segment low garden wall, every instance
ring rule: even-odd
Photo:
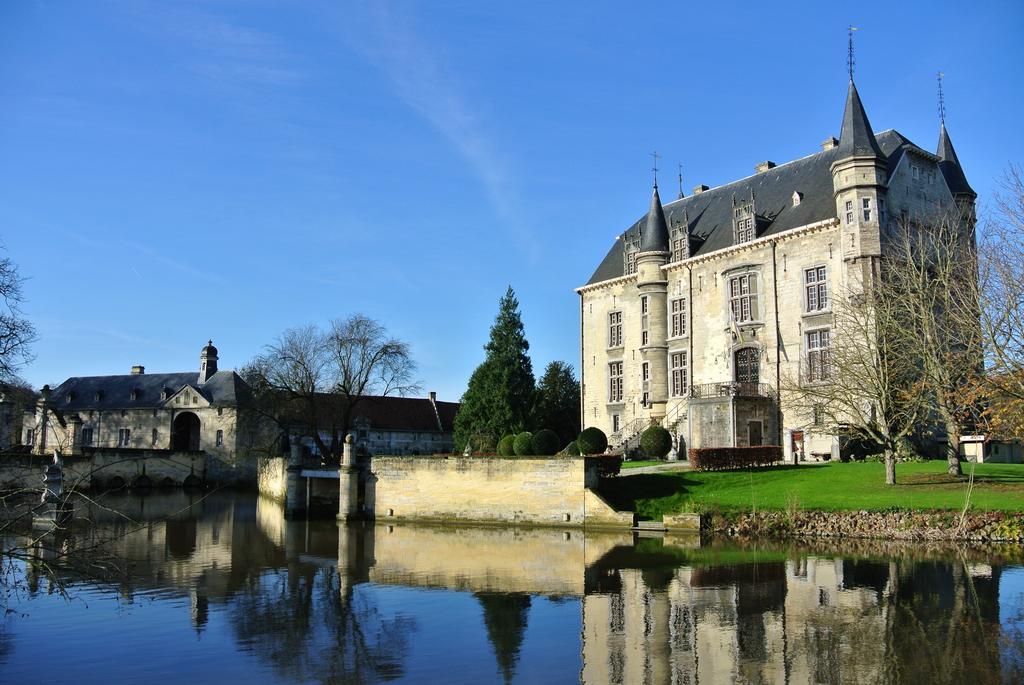
[[[899,510],[895,511],[863,511],[774,511],[715,514],[709,515],[710,529],[717,534],[741,537],[785,538],[789,537],[875,539],[882,540],[929,541],[1024,542],[1024,514],[993,511],[969,512],[962,517],[958,511]]]
[[[374,456],[370,461],[365,490],[365,508],[379,520],[398,519],[571,526],[620,527],[632,525],[632,513],[616,511],[590,489],[597,486],[597,459],[584,457],[472,457],[450,456]]]

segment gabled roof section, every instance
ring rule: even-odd
[[[874,134],[853,80],[851,79],[849,85],[840,138],[838,159],[853,156],[883,156],[876,141]]]
[[[953,195],[965,194],[973,197],[977,196],[967,181],[946,128],[943,121],[940,125],[940,134],[936,154],[940,158],[939,167],[950,190]]]
[[[687,218],[691,244],[691,257],[697,257],[732,246],[734,242],[732,196],[749,197],[752,191],[756,199],[759,227],[759,237],[769,236],[810,224],[836,218],[836,213],[831,166],[841,155],[838,147],[780,165],[752,176],[668,203],[663,208],[664,213]],[[875,143],[891,174],[906,150],[919,148],[895,130],[887,130],[875,135]],[[624,276],[623,240],[618,238],[586,284],[590,285]],[[646,224],[649,213],[639,219],[625,231],[626,239],[633,239]],[[794,191],[802,194],[801,202],[794,206],[792,199]]]
[[[192,371],[176,373],[116,375],[112,376],[70,377],[51,392],[51,401],[54,408],[59,410],[80,411],[116,409],[149,409],[163,407],[165,401],[161,396],[165,387],[171,397],[186,385],[192,386],[197,393],[213,406],[233,406],[250,393],[247,384],[233,371],[220,371],[202,386],[198,387],[198,372]],[[136,399],[132,400],[133,389]]]
[[[641,236],[640,252],[661,251],[666,253],[669,249],[669,237],[667,224],[657,185],[654,185],[651,204]]]

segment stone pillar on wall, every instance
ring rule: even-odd
[[[303,486],[301,473],[302,467],[303,445],[298,437],[292,437],[288,462],[286,469],[285,517],[289,518],[306,513],[308,503],[305,500],[305,490]]]
[[[358,503],[358,486],[361,473],[360,465],[355,462],[353,446],[353,438],[352,434],[347,434],[344,439],[343,452],[343,457],[339,466],[339,508],[337,518],[340,522],[359,518],[360,514]]]
[[[40,399],[37,405],[36,418],[36,434],[33,449],[33,453],[41,455],[46,453],[51,391],[49,385],[44,385],[40,392]]]

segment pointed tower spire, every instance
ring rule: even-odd
[[[940,134],[936,154],[940,158],[939,167],[950,190],[953,195],[967,195],[973,198],[977,196],[967,181],[946,128],[944,120],[945,110],[941,87],[941,75],[940,77]]]
[[[642,234],[640,252],[649,252],[656,251],[667,252],[669,248],[669,234],[666,220],[659,194],[657,184],[653,190],[651,205]]]
[[[882,153],[878,145],[855,84],[851,78],[849,85],[839,144],[839,157],[848,156],[861,156],[870,155],[882,157]]]
[[[882,157],[882,153],[877,144],[876,140],[854,82],[855,55],[854,51],[853,34],[858,28],[851,25],[848,29],[848,45],[847,64],[849,76],[849,85],[840,138],[838,157],[871,155]]]

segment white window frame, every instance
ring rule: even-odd
[[[624,401],[624,360],[616,360],[608,362],[608,404],[622,404]]]
[[[871,198],[865,197],[861,198],[862,202],[862,210],[863,218],[864,222],[870,222],[872,213],[871,204]]]
[[[608,317],[608,349],[614,349],[623,347],[623,327],[622,322],[624,313],[620,310],[609,312]]]
[[[826,265],[817,265],[803,269],[803,282],[804,312],[811,314],[816,314],[830,311],[830,305],[828,281],[828,269]],[[809,281],[808,277],[813,274],[815,279]]]
[[[830,328],[818,328],[805,331],[804,337],[806,380],[813,383],[829,381],[831,376],[828,352],[831,348],[832,337]]]
[[[117,447],[129,447],[131,443],[131,428],[118,428],[118,438]]]
[[[685,397],[688,393],[689,376],[688,371],[688,351],[684,350],[670,352],[671,377],[670,382],[671,397]]]
[[[672,299],[670,305],[669,325],[670,337],[673,338],[684,337],[688,333],[686,316],[687,312],[687,298],[683,297]]]
[[[733,321],[738,324],[762,322],[762,314],[760,304],[760,274],[756,271],[746,271],[728,276],[727,285],[728,310]],[[753,288],[751,288],[751,279],[753,279]]]

